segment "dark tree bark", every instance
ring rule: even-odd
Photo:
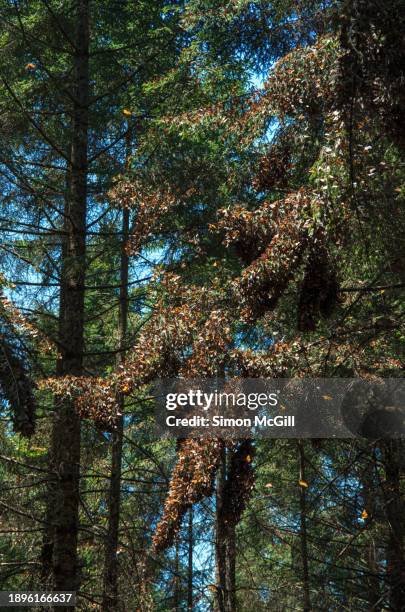
[[[369,573],[366,579],[366,595],[370,612],[376,612],[381,602],[380,585],[378,573],[378,562],[376,552],[376,543],[371,531],[370,539],[368,543],[366,552],[367,558],[367,564]],[[376,493],[375,480],[375,453],[374,448],[372,453],[365,469],[362,479],[364,502],[364,508],[367,513],[367,521],[372,520],[375,514],[375,497]]]
[[[34,394],[35,385],[29,374],[26,362],[26,356],[18,351],[12,336],[7,334],[7,326],[0,320],[0,403],[4,395],[10,405],[14,430],[24,436],[29,437],[34,433],[35,427],[35,410],[36,408]]]
[[[403,440],[397,439],[383,441],[381,446],[385,473],[384,493],[385,499],[385,509],[389,530],[389,534],[387,550],[387,580],[389,587],[389,595],[390,610],[403,610],[405,599],[405,550],[404,546],[405,532],[405,518],[403,494],[401,490],[404,473],[404,445]]]
[[[104,578],[103,587],[103,610],[112,612],[119,609],[118,582],[118,562],[119,528],[121,497],[121,481],[123,438],[123,420],[124,398],[120,393],[117,398],[119,414],[114,425],[112,436],[112,459],[110,480],[109,499],[108,503],[109,511],[108,527],[105,548]],[[117,355],[117,366],[124,362],[124,348],[127,331],[128,309],[128,276],[129,260],[126,250],[126,245],[129,233],[129,209],[124,209],[122,215],[122,235],[120,269],[120,288],[118,336],[119,351]]]
[[[235,576],[236,558],[236,533],[234,524],[226,526],[226,531],[225,548],[226,552],[225,557],[225,612],[235,612],[236,608]]]
[[[232,502],[229,498],[229,488],[227,484],[229,480],[229,469],[227,458],[226,448],[224,448],[222,454],[217,474],[216,503],[216,581],[217,585],[216,598],[216,604],[218,612],[235,612],[236,608],[235,574],[236,556],[236,525],[227,515],[228,510],[227,505]]]
[[[179,612],[180,600],[180,583],[179,552],[179,536],[177,536],[175,543],[175,556],[174,587],[173,608],[173,612]]]
[[[309,569],[308,558],[307,528],[306,519],[307,510],[306,509],[306,491],[304,486],[299,486],[300,506],[300,541],[303,578],[303,608],[304,612],[308,612],[311,610],[310,591]],[[303,441],[299,439],[298,444],[299,468],[299,480],[305,482],[305,457]]]
[[[188,555],[187,578],[187,608],[188,612],[193,612],[193,548],[194,544],[193,537],[193,507],[191,506],[189,510],[188,535]]]
[[[52,564],[55,534],[54,515],[54,501],[56,497],[57,482],[56,473],[54,470],[54,459],[55,453],[53,452],[54,436],[54,430],[51,437],[51,447],[49,453],[49,461],[50,475],[47,490],[47,498],[45,522],[46,527],[43,536],[41,554],[41,573],[40,577],[43,588],[48,589],[52,589]],[[63,314],[65,310],[65,284],[61,283],[59,296],[58,337],[61,341],[63,328]],[[64,212],[69,209],[70,168],[68,168],[65,179],[66,187]],[[67,262],[67,239],[66,235],[62,238],[61,249],[61,260],[62,264],[61,277],[63,272],[63,262]],[[59,376],[63,375],[62,360],[58,359],[56,365],[56,375]],[[54,404],[55,412],[59,411],[60,403],[59,398],[54,398]],[[66,227],[66,220],[64,224],[64,230]],[[55,423],[53,423],[53,431],[55,428]]]
[[[215,544],[216,576],[216,612],[226,612],[225,605],[225,559],[226,553],[225,530],[223,519],[223,513],[224,497],[226,477],[226,451],[224,447],[222,450],[217,472],[216,493],[216,521]]]
[[[82,375],[84,335],[84,309],[86,250],[86,220],[87,198],[88,156],[89,49],[89,0],[76,0],[76,16],[77,20],[74,59],[74,80],[70,166],[67,171],[69,188],[65,203],[64,220],[65,242],[62,251],[61,285],[59,327],[61,354],[57,366],[57,375]],[[50,462],[52,477],[47,513],[48,533],[45,537],[42,554],[43,562],[43,577],[46,578],[50,564],[52,568],[52,583],[55,590],[78,590],[80,581],[77,552],[80,463],[80,421],[71,398],[62,398],[57,404],[53,423]]]

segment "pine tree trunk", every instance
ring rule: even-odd
[[[225,529],[223,521],[223,514],[224,492],[226,477],[226,452],[223,447],[217,473],[216,492],[216,521],[215,544],[216,574],[216,597],[215,606],[216,612],[226,612],[225,605],[225,562],[226,552]]]
[[[366,552],[367,558],[367,563],[369,574],[366,579],[366,587],[367,591],[366,595],[370,612],[377,612],[381,597],[380,592],[380,586],[379,581],[375,539],[371,531],[370,539],[368,543]],[[369,518],[373,517],[375,513],[375,484],[374,480],[375,462],[375,452],[373,450],[363,476],[362,481],[363,486],[364,508]]]
[[[57,375],[82,375],[84,336],[84,307],[86,252],[86,220],[88,160],[87,156],[88,138],[89,60],[89,0],[76,0],[77,20],[74,62],[74,73],[75,85],[72,121],[72,135],[68,193],[65,204],[64,220],[65,243],[62,250],[61,288],[59,322],[61,352],[57,367]],[[80,421],[71,399],[65,397],[57,402],[53,424],[50,460],[52,479],[48,500],[47,519],[49,533],[45,538],[43,550],[43,575],[47,575],[50,563],[52,567],[53,589],[58,590],[78,590],[80,581],[77,554],[80,463]]]
[[[47,488],[45,527],[42,544],[41,555],[41,563],[40,578],[42,587],[47,590],[51,590],[53,577],[52,572],[53,553],[55,536],[54,507],[58,482],[55,469],[55,453],[53,449],[56,423],[53,423],[50,443],[49,460],[49,465],[50,473]],[[62,337],[65,307],[65,284],[61,282],[59,294],[58,338],[60,342]],[[66,234],[62,237],[61,252],[61,277],[62,277],[64,266],[67,259],[67,238]],[[69,206],[70,174],[70,168],[68,168],[65,179],[66,188],[64,212],[68,212]],[[56,363],[56,376],[63,376],[62,360],[58,359]],[[55,397],[54,402],[55,416],[58,412],[60,407],[60,399]],[[64,231],[66,231],[67,224],[65,219],[64,227]]]
[[[189,510],[188,535],[188,558],[187,581],[187,608],[188,612],[193,612],[193,548],[194,544],[193,539],[193,507],[191,506]]]
[[[235,612],[236,608],[235,577],[236,553],[236,533],[234,525],[227,525],[226,528],[225,573],[225,612]]]
[[[228,478],[228,471],[226,450],[224,447],[222,454],[217,474],[216,505],[216,581],[217,585],[216,600],[216,608],[218,612],[235,612],[236,608],[235,579],[236,543],[236,536],[235,525],[231,524],[225,520],[226,512],[225,486]]]
[[[386,475],[384,491],[385,499],[385,508],[389,531],[389,535],[387,555],[387,579],[390,596],[390,610],[402,610],[405,602],[405,551],[404,547],[405,531],[405,518],[403,494],[401,492],[401,482],[404,472],[404,444],[402,440],[394,439],[382,442],[383,461]]]
[[[124,397],[120,393],[117,398],[119,414],[116,420],[112,436],[112,457],[109,496],[109,514],[105,553],[103,592],[103,610],[112,612],[118,609],[118,562],[119,528],[121,497],[121,479],[124,419],[123,421]],[[128,276],[129,260],[126,249],[129,232],[129,209],[124,209],[122,215],[122,234],[120,268],[120,292],[118,334],[118,344],[117,367],[124,362],[124,350],[126,339],[128,315]]]
[[[303,577],[303,612],[309,612],[311,609],[309,572],[308,557],[307,531],[306,518],[306,493],[304,485],[299,487],[300,505],[300,537],[301,553]],[[299,480],[305,482],[305,459],[304,448],[302,440],[298,440],[299,467]]]
[[[179,584],[180,580],[179,571],[180,571],[179,564],[179,535],[177,535],[175,543],[175,566],[174,587],[173,608],[173,612],[179,612],[180,599]]]

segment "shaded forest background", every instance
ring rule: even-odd
[[[176,2],[153,0],[0,0],[0,231],[0,408],[0,583],[2,590],[77,590],[79,610],[256,612],[296,610],[405,611],[405,575],[404,448],[402,439],[300,440],[156,440],[149,384],[157,377],[345,377],[370,379],[403,377],[404,366],[405,8],[403,0],[275,0],[187,0]]]

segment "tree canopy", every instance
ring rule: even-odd
[[[405,599],[405,538],[403,437],[358,436],[352,439],[158,439],[154,434],[152,384],[156,379],[241,378],[350,378],[371,381],[403,378],[405,257],[404,210],[404,9],[402,1],[223,0],[148,1],[40,0],[28,2],[0,2],[3,29],[0,39],[0,178],[1,194],[0,359],[1,425],[0,578],[3,590],[78,591],[77,609],[244,612],[252,610],[402,610]]]

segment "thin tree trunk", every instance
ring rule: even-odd
[[[59,323],[61,354],[57,366],[57,375],[82,375],[84,336],[84,307],[86,252],[86,220],[88,159],[87,155],[88,141],[89,59],[89,0],[77,0],[77,21],[74,62],[75,89],[74,94],[70,167],[68,171],[69,185],[64,214],[65,243],[62,252],[61,287]],[[50,469],[52,473],[47,513],[47,521],[49,525],[49,536],[44,540],[43,557],[43,576],[48,570],[46,565],[52,559],[53,589],[62,591],[78,590],[80,582],[77,557],[80,457],[80,421],[71,398],[63,398],[58,402],[53,423],[50,459]]]
[[[226,447],[222,452],[217,474],[216,505],[216,569],[217,597],[216,605],[218,612],[235,612],[236,606],[235,579],[236,539],[235,525],[226,520],[227,502],[225,498],[226,484],[229,477],[229,467],[227,464],[227,458]]]
[[[188,560],[187,583],[187,608],[188,612],[193,612],[193,544],[194,546],[193,537],[193,507],[191,506],[189,510],[188,535]]]
[[[226,451],[223,447],[218,467],[216,487],[216,521],[215,544],[216,572],[216,612],[226,612],[225,607],[225,560],[226,552],[225,529],[223,518],[224,493],[226,478]]]
[[[379,604],[381,600],[380,587],[379,581],[375,539],[371,530],[370,539],[367,548],[367,562],[369,573],[366,579],[366,585],[367,591],[366,595],[370,612],[377,612]],[[373,449],[362,480],[363,484],[364,508],[368,514],[366,520],[370,519],[374,516],[375,510],[375,483],[374,479],[375,469],[375,450]]]
[[[54,458],[55,454],[53,450],[54,442],[54,432],[52,432],[51,439],[51,447],[49,455],[49,462],[50,474],[47,487],[45,526],[43,537],[41,553],[41,567],[40,574],[41,584],[44,589],[48,590],[52,590],[52,565],[55,533],[54,514],[54,506],[58,482],[56,476]],[[65,306],[65,284],[61,282],[59,294],[58,337],[60,341],[62,337]],[[61,265],[62,263],[61,276],[62,276],[65,263],[67,260],[67,238],[65,234],[62,238],[61,251]],[[65,179],[66,191],[64,209],[66,213],[69,208],[70,174],[70,168],[68,168]],[[63,376],[62,360],[58,359],[56,363],[56,376]],[[56,397],[54,400],[54,405],[55,415],[58,411],[60,406],[60,399]],[[66,231],[66,220],[63,227]],[[53,423],[53,430],[55,427],[55,423]]]
[[[390,610],[403,610],[405,599],[405,552],[404,548],[405,530],[405,521],[404,502],[401,491],[401,482],[404,472],[404,442],[399,439],[385,440],[382,444],[383,461],[386,475],[384,491],[385,497],[385,507],[389,530],[389,535],[387,555],[387,579],[390,595]]]
[[[119,609],[118,584],[118,555],[121,494],[121,479],[124,419],[123,421],[124,397],[120,392],[117,399],[119,413],[115,423],[112,435],[112,458],[109,495],[109,514],[107,535],[105,547],[105,557],[103,591],[103,610],[114,612]],[[120,290],[118,332],[118,346],[117,363],[118,367],[124,360],[124,348],[126,339],[128,315],[128,278],[129,260],[126,249],[129,232],[129,210],[124,208],[122,215],[122,235],[120,269]]]
[[[179,572],[179,535],[177,535],[175,543],[175,565],[174,588],[174,595],[173,608],[173,612],[179,612],[180,599],[179,586],[179,577],[180,579]]]
[[[309,573],[308,558],[307,530],[306,519],[306,493],[305,486],[299,486],[300,504],[300,540],[303,575],[303,608],[304,612],[308,612],[311,610]],[[299,480],[305,482],[305,459],[304,448],[302,440],[298,440],[299,469]]]
[[[236,556],[236,532],[235,525],[226,525],[226,538],[225,542],[226,547],[225,556],[225,612],[235,612],[236,608],[235,578]]]

